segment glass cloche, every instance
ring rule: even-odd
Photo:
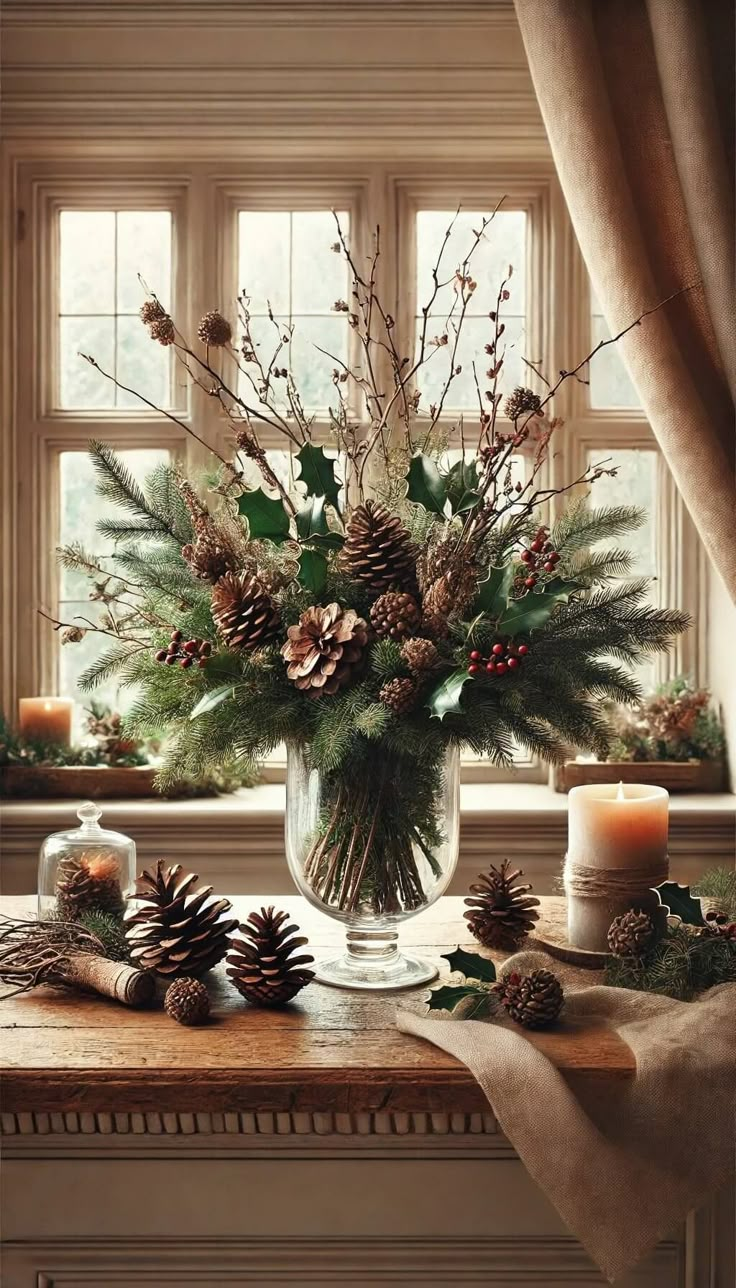
[[[136,847],[132,839],[120,833],[102,829],[99,824],[102,811],[95,802],[86,802],[77,811],[81,827],[52,834],[45,839],[40,850],[38,881],[39,918],[55,917],[73,922],[93,910],[117,916],[122,915],[126,892],[134,883],[136,872]]]

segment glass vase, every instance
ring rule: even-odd
[[[439,973],[433,964],[398,949],[400,923],[430,907],[446,889],[457,865],[459,837],[459,752],[452,746],[428,762],[387,750],[379,741],[362,748],[360,755],[330,774],[312,766],[309,746],[288,747],[285,851],[298,890],[317,908],[346,925],[347,942],[345,951],[318,964],[317,980],[348,989],[377,990],[408,988],[432,981]]]

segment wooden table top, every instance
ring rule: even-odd
[[[2,1108],[6,1112],[143,1111],[223,1112],[265,1110],[351,1113],[376,1111],[477,1112],[487,1110],[487,1103],[471,1074],[458,1061],[425,1041],[400,1033],[394,1024],[397,1005],[423,1013],[428,988],[381,995],[353,993],[313,983],[286,1009],[268,1011],[250,1007],[229,987],[221,966],[208,977],[213,1005],[213,1021],[201,1028],[180,1027],[161,1010],[137,1011],[97,997],[62,993],[44,988],[0,1002]],[[634,1073],[633,1054],[617,1035],[600,1024],[563,1021],[552,1030],[528,1036],[568,1078],[621,1079]],[[447,963],[438,959],[459,944],[475,951],[479,947],[467,934],[461,898],[444,898],[423,914],[404,924],[400,941],[436,961],[448,979]],[[316,959],[343,941],[344,929],[296,897],[278,898],[308,934]],[[35,898],[1,898],[0,914],[26,915],[35,913]],[[564,899],[544,898],[542,910],[545,922],[564,917]],[[269,900],[252,896],[233,900],[240,919]],[[599,982],[598,973],[564,968],[568,981]]]

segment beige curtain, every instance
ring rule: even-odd
[[[695,286],[646,320],[620,342],[620,348],[663,453],[710,556],[736,600],[736,436],[733,417],[736,394],[736,312],[734,294],[733,5],[730,0],[515,0],[517,15],[559,178],[596,294],[613,333],[682,286]]]

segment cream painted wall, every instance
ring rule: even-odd
[[[731,790],[736,790],[736,669],[734,665],[736,632],[736,607],[732,602],[717,572],[711,567],[709,571],[708,602],[707,654],[709,683],[714,696],[720,707],[725,726],[729,747]],[[736,856],[736,838],[734,838],[734,851]]]

